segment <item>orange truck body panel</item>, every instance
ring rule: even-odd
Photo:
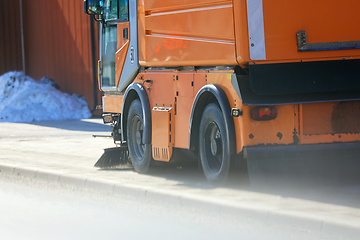
[[[172,156],[172,152],[174,145],[174,108],[170,107],[154,107],[151,114],[152,118],[152,155],[154,160],[163,161],[168,162]]]
[[[236,65],[234,21],[233,12],[232,1],[211,1],[207,0],[187,1],[166,1],[153,0],[149,1],[138,1],[139,17],[139,57],[140,65],[151,67],[186,66],[203,65],[214,66],[217,65]]]
[[[123,96],[124,95],[105,95],[102,97],[103,105],[103,112],[110,113],[120,113],[122,112]]]
[[[171,108],[173,113],[171,118],[172,126],[172,137],[173,135],[172,147],[188,149],[189,143],[189,127],[191,110],[196,92],[206,83],[205,78],[205,74],[198,74],[191,72],[182,72],[176,71],[172,72],[167,72],[158,73],[150,72],[143,72],[138,75],[145,79],[149,79],[153,81],[151,85],[147,85],[148,95],[151,109],[158,108]],[[163,123],[163,120],[160,120],[162,111],[152,111],[152,117],[158,117],[153,119],[153,122],[159,121],[163,124],[154,123],[152,127],[152,141],[161,142],[161,139],[168,139],[167,134],[169,128],[170,120],[168,124]],[[175,111],[175,97],[176,99],[176,114]],[[163,128],[163,131],[156,128]],[[192,88],[190,83],[194,83]],[[164,146],[168,145],[164,142]],[[161,132],[165,133],[162,136]]]
[[[310,1],[293,1],[271,0],[263,0],[263,6],[266,54],[266,61],[274,61],[279,62],[304,60],[302,61],[315,60],[351,58],[360,58],[360,53],[357,49],[353,50],[320,51],[302,52],[298,52],[295,44],[297,31],[305,30],[308,38],[307,43],[319,43],[349,41],[360,41],[360,31],[357,31],[355,26],[360,20],[360,16],[357,12],[360,7],[360,1],[330,1],[324,0]]]
[[[348,102],[339,102],[319,103],[301,104],[299,108],[300,108],[300,143],[305,144],[340,142],[360,141],[360,116],[359,112],[360,106],[360,101],[352,101]]]
[[[124,23],[118,23],[117,26],[117,50],[115,54],[115,82],[117,87],[119,84],[120,78],[124,65],[127,51],[129,47],[130,38],[124,39],[123,34],[123,29],[130,29],[130,25],[128,21]],[[130,36],[130,34],[127,35]]]
[[[344,102],[285,104],[276,106],[278,117],[270,121],[256,121],[251,116],[251,111],[255,106],[245,106],[232,85],[231,78],[235,70],[218,70],[214,68],[207,70],[175,70],[171,68],[182,66],[232,66],[239,65],[246,68],[250,64],[277,63],[350,59],[360,59],[360,49],[299,52],[297,44],[297,32],[304,30],[307,35],[307,43],[322,43],[352,41],[360,41],[360,32],[356,28],[356,23],[360,23],[360,1],[338,1],[318,0],[297,1],[261,0],[264,29],[264,59],[251,59],[250,49],[252,39],[249,40],[249,18],[246,0],[225,0],[221,1],[201,0],[138,0],[138,31],[139,63],[143,68],[134,81],[143,84],[145,79],[153,82],[144,84],[149,98],[153,121],[152,130],[153,157],[157,160],[169,161],[173,147],[189,149],[189,132],[191,113],[196,95],[201,88],[208,84],[215,84],[223,89],[231,107],[242,110],[243,116],[233,117],[236,134],[236,153],[241,152],[245,146],[306,144],[360,141],[360,105],[358,101]],[[104,112],[121,113],[122,95],[104,94]],[[125,56],[119,50],[128,47],[128,40],[124,40],[121,35],[122,31],[118,31],[116,62],[116,81],[119,80]],[[168,68],[165,70],[147,70],[147,67]],[[128,27],[128,23],[118,24],[118,28]]]
[[[140,65],[152,67],[181,66],[205,66],[249,64],[329,60],[342,59],[355,59],[360,58],[359,50],[313,51],[299,53],[296,43],[296,33],[302,30],[307,31],[307,43],[322,43],[360,40],[360,32],[354,28],[354,23],[359,22],[360,18],[358,11],[360,7],[360,2],[352,1],[334,1],[330,3],[326,0],[316,1],[304,1],[262,0],[266,60],[255,60],[250,58],[249,47],[249,30],[246,0],[220,1],[199,0],[191,1],[178,1],[144,0],[138,1],[139,17],[139,39]]]

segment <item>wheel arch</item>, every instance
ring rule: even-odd
[[[229,140],[230,150],[230,154],[232,155],[236,154],[236,145],[235,128],[233,119],[230,114],[231,110],[229,102],[227,97],[224,91],[218,86],[214,84],[206,85],[199,90],[195,98],[192,109],[190,117],[189,132],[189,149],[193,150],[198,148],[199,140],[199,130],[201,118],[204,110],[206,106],[210,103],[216,102],[219,106],[223,116],[225,123],[227,131],[226,136]]]
[[[127,88],[124,94],[124,98],[122,106],[121,123],[121,131],[122,141],[127,141],[127,118],[129,109],[131,104],[134,99],[139,99],[141,104],[143,113],[144,129],[143,135],[142,139],[143,143],[150,144],[151,142],[151,114],[150,105],[147,93],[143,86],[138,83],[131,83]]]

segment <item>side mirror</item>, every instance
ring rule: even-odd
[[[84,12],[89,15],[102,15],[103,13],[103,0],[84,0]]]

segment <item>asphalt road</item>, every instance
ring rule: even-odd
[[[81,189],[27,178],[0,174],[0,236],[1,240],[34,239],[40,240],[45,239],[155,239],[238,239],[250,240],[255,239],[278,240],[305,239],[309,240],[316,239],[347,239],[341,236],[326,234],[322,232],[309,230],[256,220],[235,214],[218,212],[214,209],[203,210],[175,205],[161,201],[143,201],[128,195],[111,195],[88,189]]]
[[[113,146],[111,139],[91,138],[92,134],[109,134],[110,127],[102,124],[100,119],[89,119],[52,122],[39,122],[27,124],[7,123],[0,123],[0,173],[2,179],[0,183],[0,239],[49,239],[67,239],[100,238],[109,239],[128,234],[128,238],[137,238],[142,234],[156,238],[171,237],[173,239],[203,237],[217,239],[221,236],[248,239],[347,239],[342,236],[358,240],[360,229],[360,185],[352,185],[335,188],[331,186],[298,188],[292,186],[286,187],[268,187],[264,185],[262,189],[254,189],[244,181],[233,182],[223,187],[212,187],[206,181],[201,171],[196,166],[152,166],[148,174],[139,174],[131,169],[99,170],[93,166],[106,147]],[[21,180],[7,179],[5,175],[15,176]],[[35,179],[45,181],[45,183],[32,184]],[[101,192],[91,193],[93,189]]]

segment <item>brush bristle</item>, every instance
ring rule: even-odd
[[[97,162],[96,162],[94,166],[96,167],[103,168],[110,168],[118,166],[131,166],[131,162],[129,158],[129,153],[127,147],[115,147],[117,148],[112,148],[104,149],[104,152]]]

